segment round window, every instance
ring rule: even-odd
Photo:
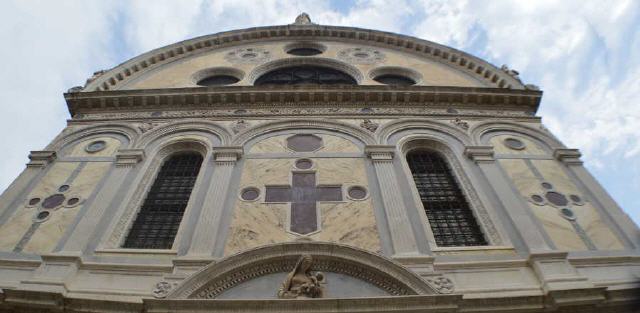
[[[535,203],[539,204],[544,202],[544,198],[542,196],[538,195],[532,195],[531,198],[531,200]]]
[[[85,149],[87,152],[92,153],[98,152],[106,148],[106,142],[102,140],[96,140],[98,141],[94,141],[88,144]]]
[[[249,201],[253,201],[259,198],[260,193],[259,189],[253,187],[249,187],[242,190],[241,195],[242,200]]]
[[[295,162],[295,167],[299,169],[306,170],[312,168],[313,164],[311,160],[307,159],[300,159]]]
[[[46,220],[50,216],[50,212],[48,211],[41,211],[37,213],[35,217],[36,222],[42,222]]]
[[[35,197],[37,198],[31,198],[28,203],[29,206],[33,206],[37,205],[40,201],[42,199]]]
[[[377,82],[388,85],[402,86],[406,86],[415,85],[416,81],[408,77],[400,75],[394,74],[384,74],[375,77],[374,80]]]
[[[549,190],[553,189],[553,186],[549,183],[545,182],[541,184],[542,187]]]
[[[521,150],[525,148],[525,144],[521,140],[514,138],[508,138],[504,140],[504,144],[509,148],[516,150]]]
[[[546,200],[556,206],[564,206],[568,204],[568,201],[565,195],[552,191],[546,193]]]
[[[65,192],[69,190],[70,186],[68,185],[63,185],[59,187],[58,190],[60,192]]]
[[[80,199],[76,197],[72,198],[70,198],[67,202],[67,206],[73,206],[79,203],[80,201]]]
[[[367,191],[364,187],[358,186],[353,186],[348,189],[348,195],[351,199],[356,200],[361,200],[365,199],[367,195]]]
[[[560,211],[563,217],[570,220],[575,220],[576,218],[575,213],[569,208],[562,208]]]
[[[57,194],[50,196],[43,200],[42,207],[43,207],[47,209],[53,209],[58,207],[63,204],[65,200],[65,196],[61,194]]]
[[[223,86],[230,85],[236,83],[240,81],[237,77],[229,75],[224,75],[220,74],[222,75],[215,75],[207,77],[198,81],[197,84],[200,86],[206,87],[217,86]]]
[[[311,56],[321,54],[324,52],[320,50],[315,48],[306,47],[302,47],[300,48],[294,48],[287,51],[287,53],[292,55],[299,56]]]

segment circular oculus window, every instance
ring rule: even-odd
[[[207,77],[202,79],[197,82],[198,85],[204,87],[225,86],[234,84],[240,81],[240,79],[234,76],[230,75],[227,75],[222,74],[218,75],[215,75]]]
[[[101,151],[105,149],[107,145],[105,141],[103,140],[99,140],[89,143],[85,148],[85,150],[90,153],[93,153]]]
[[[249,187],[244,189],[243,189],[241,193],[241,199],[247,201],[253,201],[257,200],[260,195],[260,190],[254,187]]]
[[[506,138],[504,141],[505,146],[506,146],[511,149],[516,150],[521,150],[525,148],[526,146],[523,141],[520,140],[515,138]]]
[[[297,169],[306,170],[311,169],[313,166],[313,162],[309,159],[300,159],[295,161],[295,166]]]
[[[43,222],[47,220],[50,216],[51,213],[48,211],[38,211],[34,217],[34,221],[37,222]]]
[[[367,189],[361,186],[353,186],[348,189],[347,193],[349,197],[350,198],[354,200],[364,200],[367,196]]]

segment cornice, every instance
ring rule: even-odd
[[[528,89],[517,77],[510,75],[508,71],[497,67],[481,59],[456,49],[418,38],[392,33],[359,28],[319,25],[312,25],[287,25],[260,27],[228,31],[190,39],[150,51],[129,60],[107,71],[101,72],[90,80],[85,87],[79,89],[85,91],[108,90],[117,90],[119,86],[142,73],[171,62],[207,51],[258,42],[282,40],[292,41],[299,40],[323,40],[338,41],[375,46],[391,49],[413,54],[444,64],[455,67],[471,76],[497,88],[518,89]]]
[[[445,87],[421,86],[402,87],[378,86],[272,86],[234,86],[236,87],[154,89],[65,93],[65,97],[71,116],[80,113],[152,110],[181,110],[227,108],[236,106],[271,107],[302,107],[310,105],[339,106],[351,104],[364,105],[382,105],[432,107],[456,105],[500,110],[507,109],[536,112],[543,93],[539,91],[490,88]]]

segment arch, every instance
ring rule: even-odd
[[[307,25],[290,25],[259,27],[230,31],[203,36],[180,42],[153,50],[133,58],[109,70],[96,73],[89,81],[81,91],[96,91],[117,89],[123,84],[165,64],[204,52],[219,49],[224,49],[262,40],[268,41],[273,40],[295,41],[304,40],[324,40],[349,42],[354,44],[376,46],[416,55],[457,69],[479,80],[492,87],[502,88],[527,89],[523,83],[516,77],[482,59],[456,49],[414,37],[373,30],[349,27],[331,26],[311,24]]]
[[[213,122],[200,120],[188,119],[190,120],[182,120],[158,126],[158,127],[142,135],[134,147],[141,148],[145,148],[153,142],[161,138],[170,136],[177,133],[184,132],[201,132],[213,135],[219,140],[221,145],[225,145],[230,142],[231,135],[225,128]]]
[[[117,134],[125,137],[127,142],[124,142],[123,148],[129,146],[133,146],[139,135],[139,132],[134,128],[126,124],[109,123],[107,124],[100,124],[86,127],[73,131],[69,134],[65,134],[61,137],[55,140],[47,146],[47,150],[59,151],[65,148],[71,144],[92,136],[98,135]]]
[[[324,121],[309,119],[297,119],[295,120],[282,120],[264,123],[248,129],[238,134],[232,141],[232,145],[244,146],[248,141],[264,134],[282,130],[307,128],[308,129],[315,129],[335,131],[348,135],[358,140],[365,145],[375,144],[375,140],[372,135],[363,130],[346,123],[335,121],[324,120]]]
[[[330,68],[346,74],[352,77],[358,85],[364,78],[364,75],[355,67],[347,63],[332,59],[315,57],[308,57],[306,58],[287,58],[275,60],[256,67],[248,76],[248,80],[250,84],[255,84],[258,79],[264,75],[277,69],[298,66],[312,66]]]
[[[482,145],[486,143],[485,138],[487,134],[498,131],[502,131],[519,133],[528,137],[545,145],[545,146],[548,151],[552,151],[557,148],[561,148],[566,147],[559,140],[549,133],[546,133],[541,130],[530,127],[513,122],[505,121],[489,121],[485,122],[482,122],[473,126],[469,131],[471,135],[474,145]]]
[[[377,140],[379,144],[388,144],[391,137],[395,134],[405,130],[418,129],[434,131],[454,139],[465,146],[470,145],[472,141],[468,134],[457,128],[455,126],[431,119],[399,119],[388,123],[382,126],[377,132]]]
[[[236,254],[219,261],[210,264],[183,281],[167,295],[167,299],[208,299],[216,297],[228,289],[255,278],[273,273],[290,271],[299,257],[303,254],[310,254],[314,260],[313,270],[333,271],[354,277],[376,286],[386,291],[392,295],[414,295],[437,294],[439,289],[395,261],[373,253],[357,248],[339,244],[320,242],[289,242],[264,246]],[[453,290],[448,290],[440,293],[449,293]]]

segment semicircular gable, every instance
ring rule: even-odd
[[[164,124],[153,129],[144,134],[137,143],[136,147],[143,148],[152,142],[160,138],[168,136],[174,133],[184,131],[209,133],[213,135],[224,145],[230,141],[230,135],[225,128],[213,122],[198,120],[181,120],[181,121]]]
[[[461,51],[429,41],[403,35],[373,30],[347,27],[316,25],[283,25],[243,29],[213,34],[184,41],[156,49],[131,59],[110,70],[101,72],[89,79],[82,91],[92,91],[113,90],[151,70],[156,69],[166,64],[209,51],[252,43],[277,40],[295,41],[313,39],[346,42],[363,45],[376,46],[414,55],[454,68],[480,81],[491,87],[500,88],[526,89],[525,85],[510,70],[498,68],[481,59]]]
[[[291,271],[301,255],[310,255],[314,261],[311,269],[315,271],[332,272],[350,276],[379,288],[394,296],[405,295],[421,295],[443,293],[451,293],[453,289],[444,289],[432,286],[432,282],[426,281],[396,262],[376,254],[349,246],[330,243],[314,242],[291,242],[265,246],[250,250],[231,256],[216,263],[212,263],[185,280],[167,295],[166,299],[213,299],[230,289],[251,280],[271,274]],[[274,295],[279,286],[274,285]],[[439,276],[438,281],[446,278]]]
[[[451,137],[458,141],[464,145],[470,145],[472,141],[470,137],[466,133],[455,127],[442,122],[426,119],[401,119],[385,124],[378,132],[378,144],[389,144],[389,140],[391,136],[399,132],[412,129],[420,129],[431,130],[444,135],[447,137]]]
[[[135,128],[125,124],[107,123],[109,124],[100,124],[86,127],[73,131],[49,144],[46,149],[55,151],[61,149],[69,144],[90,136],[93,136],[103,134],[116,134],[121,135],[127,139],[127,142],[123,142],[123,147],[134,144],[139,135]]]

